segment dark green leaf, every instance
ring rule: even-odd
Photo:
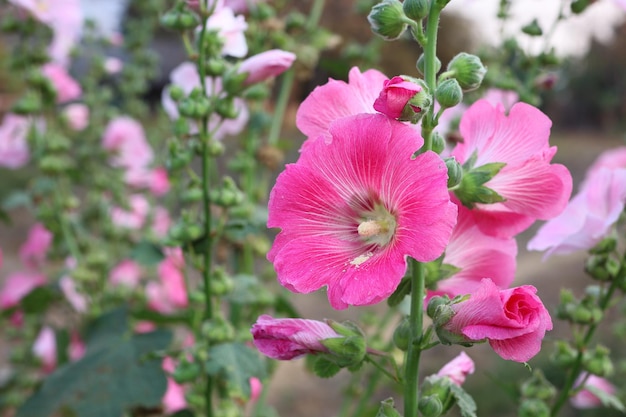
[[[195,417],[195,415],[191,410],[185,409],[183,410],[181,410],[171,415],[171,417]]]
[[[32,200],[30,194],[22,191],[15,191],[8,195],[2,202],[2,208],[5,210],[11,210],[20,207],[24,207],[28,208],[32,207]]]
[[[142,241],[137,244],[131,251],[131,258],[141,264],[145,266],[152,266],[157,264],[164,259],[164,255],[160,247],[152,243],[146,241]]]
[[[411,281],[409,277],[404,277],[396,289],[388,299],[387,303],[391,308],[401,303],[404,299],[406,295],[410,294],[411,290]]]
[[[250,394],[249,377],[256,377],[260,379],[265,377],[266,372],[265,365],[256,351],[241,343],[237,343],[233,342],[216,345],[209,350],[209,358],[205,365],[206,372],[211,375],[222,378],[229,390],[235,396],[240,396],[243,398],[249,398]]]
[[[338,373],[341,369],[341,367],[325,358],[321,357],[317,357],[314,362],[313,366],[313,370],[316,375],[321,378],[328,378],[332,377]]]
[[[59,293],[49,286],[41,286],[34,289],[20,301],[20,305],[25,314],[38,314],[47,310],[49,305],[59,297]]]

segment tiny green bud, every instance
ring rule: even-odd
[[[411,19],[417,21],[424,19],[428,14],[430,10],[430,0],[404,0],[402,6],[403,6],[403,10],[406,16]]]
[[[162,26],[168,29],[173,30],[177,30],[182,31],[190,29],[197,27],[200,23],[198,16],[186,9],[181,9],[175,8],[168,11],[161,17],[160,21]]]
[[[439,306],[449,304],[450,300],[446,297],[437,296],[433,296],[429,301],[427,307],[427,315],[432,319],[434,319],[437,313],[437,310]]]
[[[209,114],[211,110],[211,104],[210,100],[206,97],[194,97],[190,96],[182,99],[178,105],[178,109],[181,115],[188,118],[197,119],[203,118]]]
[[[48,174],[57,174],[62,173],[68,171],[74,167],[74,162],[69,156],[63,155],[47,155],[40,159],[39,164],[40,169],[44,172]]]
[[[521,389],[522,396],[526,398],[534,398],[544,400],[550,400],[556,393],[556,389],[545,377],[541,371],[538,370],[533,373],[532,377],[523,383]]]
[[[583,12],[588,6],[591,2],[590,0],[576,0],[570,5],[571,11],[575,14],[579,14]]]
[[[400,413],[395,409],[393,398],[389,398],[381,402],[381,405],[375,417],[402,417]]]
[[[597,244],[591,249],[590,248],[590,253],[595,254],[607,254],[615,250],[617,246],[617,240],[614,236],[610,236],[605,238]]]
[[[518,415],[520,417],[550,417],[550,409],[547,404],[543,401],[538,399],[527,399],[523,400],[519,408]]]
[[[605,377],[609,376],[613,373],[614,369],[609,355],[610,351],[606,347],[599,345],[594,349],[583,354],[583,368],[590,373],[601,377]]]
[[[69,150],[71,147],[71,143],[69,139],[59,134],[53,133],[48,136],[46,144],[48,150],[54,152],[61,152]]]
[[[437,395],[430,395],[421,398],[418,403],[418,408],[424,417],[437,417],[441,415],[443,411],[443,407],[442,403],[440,399]]]
[[[374,6],[368,16],[368,20],[371,26],[372,31],[386,40],[393,40],[399,38],[407,28],[406,17],[404,13],[402,3],[398,0],[383,0],[382,2]]]
[[[233,340],[235,333],[234,327],[222,317],[217,317],[206,321],[202,324],[201,331],[202,335],[206,337],[212,344],[224,343]]]
[[[201,188],[194,186],[192,187],[187,189],[182,193],[181,197],[181,201],[187,203],[191,203],[201,201],[203,197],[203,193]]]
[[[223,75],[226,69],[225,63],[222,59],[218,58],[212,58],[208,60],[204,63],[205,70],[207,75],[215,77]]]
[[[216,157],[217,157],[223,154],[225,149],[223,144],[221,141],[215,140],[210,140],[207,144],[207,148],[209,156]]]
[[[234,282],[232,278],[228,276],[224,270],[220,268],[216,268],[213,272],[210,283],[211,290],[214,295],[218,296],[222,296],[231,292],[234,288]]]
[[[403,351],[407,351],[409,346],[410,340],[410,324],[408,318],[405,317],[395,330],[393,334],[393,342],[399,349]]]
[[[447,79],[441,82],[437,87],[435,91],[435,97],[437,102],[444,108],[448,108],[453,107],[459,104],[463,99],[463,92],[461,87],[456,79],[452,78],[453,79]]]
[[[460,184],[462,180],[463,176],[463,170],[459,162],[453,157],[449,158],[446,158],[445,161],[448,172],[448,180],[447,185],[449,189],[453,188]]]
[[[216,107],[215,109],[217,113],[221,116],[226,119],[235,119],[238,115],[238,111],[234,103],[234,99],[231,97],[227,97],[217,101]]]
[[[33,91],[27,91],[24,95],[13,104],[11,111],[19,115],[27,115],[40,112],[42,108],[42,103],[41,96],[37,93]]]
[[[610,258],[605,255],[592,255],[586,260],[585,267],[585,272],[595,279],[599,281],[608,281],[612,279],[611,273],[609,271],[607,267]]]
[[[537,19],[534,19],[533,21],[526,25],[522,27],[522,32],[530,36],[540,36],[544,33],[538,23]]]
[[[425,55],[421,54],[416,62],[416,68],[423,76],[425,73]],[[435,73],[439,72],[441,68],[441,62],[439,58],[435,57]]]
[[[191,362],[186,358],[182,358],[179,363],[176,367],[172,376],[175,382],[180,384],[193,381],[200,375],[201,369],[200,365],[196,362]]]
[[[459,83],[459,84],[464,91],[470,91],[479,87],[487,71],[483,65],[479,57],[462,52],[455,56],[450,62],[447,67],[447,71],[453,72],[453,76]]]
[[[445,148],[446,144],[446,142],[442,135],[435,131],[432,135],[432,151],[436,153],[441,154]]]
[[[171,99],[175,101],[178,101],[182,99],[185,95],[184,90],[179,86],[174,84],[169,87],[169,94]]]
[[[567,368],[574,364],[577,358],[577,351],[566,341],[559,340],[555,342],[556,350],[552,356],[553,362],[562,367]]]

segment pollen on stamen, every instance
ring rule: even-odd
[[[370,237],[379,235],[384,231],[380,223],[374,220],[368,220],[360,223],[357,230],[359,235],[363,237]]]
[[[351,261],[350,264],[356,267],[358,267],[369,259],[373,256],[373,251],[372,253],[371,251],[364,254],[358,256]]]

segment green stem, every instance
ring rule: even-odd
[[[436,54],[437,48],[437,39],[438,27],[441,11],[441,9],[435,5],[432,5],[427,19],[426,38],[426,43],[424,46],[424,79],[429,89],[431,94],[434,94],[437,84],[437,78],[436,80],[437,70],[436,64],[437,58]],[[432,133],[435,126],[435,120],[433,116],[435,106],[431,106],[424,118],[422,124],[422,135],[424,139],[424,149],[428,150],[432,150]]]
[[[280,91],[274,111],[274,115],[268,138],[268,144],[274,146],[277,144],[280,135],[284,117],[286,111],[295,77],[295,72],[293,67],[282,75],[282,79]]]
[[[313,4],[309,13],[309,17],[306,24],[306,29],[310,31],[315,31],[322,14],[324,8],[325,0],[315,0]]]
[[[418,415],[419,381],[419,367],[423,326],[423,304],[425,288],[425,282],[424,265],[411,258],[411,280],[412,288],[409,320],[410,326],[410,340],[406,356],[405,371],[404,402],[404,415],[413,417]]]

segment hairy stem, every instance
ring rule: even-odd
[[[410,326],[410,340],[406,356],[405,369],[404,408],[404,416],[418,416],[419,382],[419,366],[421,351],[421,343],[423,331],[423,305],[425,282],[424,265],[411,258],[411,277],[412,283],[411,300],[409,320]]]

